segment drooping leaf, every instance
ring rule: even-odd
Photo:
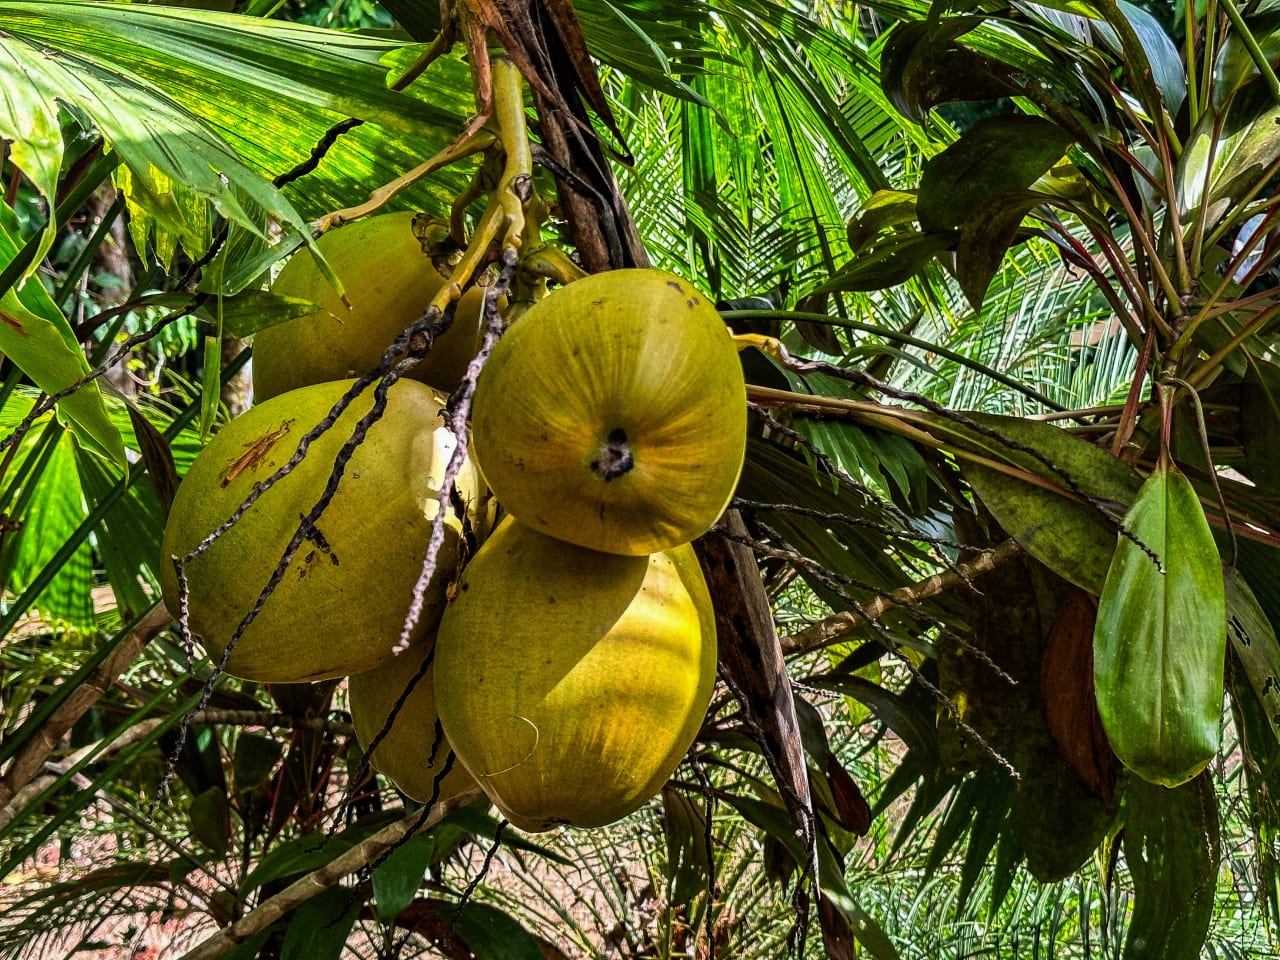
[[[1000,195],[1026,189],[1057,162],[1071,141],[1070,135],[1055,124],[1038,117],[1012,115],[986,118],[977,122],[955,143],[926,163],[921,178],[917,207],[920,222],[925,231],[935,233],[960,227],[980,203]]]
[[[1094,673],[1099,712],[1108,738],[1122,763],[1145,780],[1171,787],[1185,782],[1201,771],[1217,751],[1223,704],[1223,675],[1226,641],[1226,619],[1223,578],[1213,537],[1191,484],[1172,463],[1159,465],[1144,483],[1125,519],[1125,527],[1138,542],[1120,537],[1100,600],[1094,638]]]
[[[507,913],[493,906],[471,900],[464,906],[454,925],[456,930],[471,950],[477,960],[544,960],[545,956],[538,942],[520,922]]]
[[[217,857],[225,856],[228,846],[230,825],[229,812],[225,789],[215,786],[211,786],[193,798],[188,813],[193,836],[203,844]]]
[[[90,371],[88,362],[79,346],[69,323],[40,282],[31,280],[17,290],[11,289],[0,296],[0,351],[49,395],[57,394],[77,383]],[[119,432],[109,420],[101,391],[96,382],[91,382],[62,399],[57,406],[59,416],[75,433],[77,438],[86,448],[119,464],[125,463],[123,442]],[[22,247],[16,218],[8,204],[0,204],[0,268],[12,262]]]
[[[1276,738],[1280,741],[1280,645],[1274,628],[1244,576],[1235,567],[1224,567],[1228,638],[1248,683],[1258,700]]]
[[[168,442],[160,431],[138,408],[135,403],[129,402],[126,406],[143,461],[147,468],[148,476],[160,506],[162,516],[167,516],[179,483],[179,478],[172,450]]]
[[[898,23],[890,34],[881,56],[881,84],[894,106],[904,115],[920,123],[925,122],[931,109],[938,104],[955,101],[988,100],[1008,96],[1017,90],[1012,82],[1014,71],[1008,65],[957,42],[959,37],[982,24],[985,19],[975,16],[950,17],[937,26],[931,21],[909,21]]]
[[[1243,395],[1240,402],[1241,436],[1249,479],[1267,496],[1280,496],[1280,368],[1258,357],[1250,355],[1248,376],[1241,386]]]
[[[1172,116],[1176,115],[1186,94],[1186,72],[1175,44],[1157,18],[1142,8],[1125,0],[1118,0],[1117,4],[1100,4],[1096,7],[1105,19],[1105,23],[1094,22],[1094,28],[1126,66],[1130,81],[1142,97],[1145,105],[1150,111],[1161,107]]]
[[[393,921],[415,898],[430,865],[435,847],[435,839],[429,832],[417,834],[398,844],[372,872],[373,895],[379,918],[386,922]]]
[[[1096,603],[1086,591],[1075,589],[1061,604],[1042,655],[1040,686],[1048,729],[1066,765],[1095,797],[1109,802],[1114,794],[1118,769],[1116,758],[1103,729],[1094,689],[1093,648]]]
[[[362,897],[355,891],[339,885],[328,888],[299,906],[288,923],[280,951],[281,960],[338,960],[343,955],[348,936],[359,913]]]
[[[1017,418],[967,413],[963,415],[986,432],[982,433],[951,419],[928,417],[930,432],[963,448],[1030,473],[1026,480],[961,458],[959,463],[962,474],[997,521],[1022,547],[1060,576],[1094,594],[1101,592],[1115,544],[1115,525],[1107,519],[1131,503],[1141,484],[1141,476],[1128,464],[1050,424]],[[1048,486],[1031,481],[1036,477],[1048,482]]]
[[[245,731],[237,735],[233,758],[234,783],[237,794],[244,794],[266,781],[282,754],[283,746],[278,740],[260,733]]]
[[[1232,713],[1246,762],[1243,766],[1248,788],[1245,794],[1248,802],[1251,831],[1255,841],[1255,860],[1258,872],[1257,895],[1271,924],[1280,921],[1280,767],[1280,742],[1275,733],[1275,718],[1257,698],[1249,684],[1241,678],[1239,669],[1233,669],[1231,677],[1231,697]]]
[[[1023,221],[1030,210],[1045,201],[1044,196],[1027,190],[1000,194],[978,202],[962,223],[956,250],[956,276],[967,299],[976,310],[980,308],[993,278],[1006,258],[1010,247],[1018,241]]]
[[[1126,792],[1127,813],[1123,847],[1134,885],[1134,906],[1125,941],[1123,960],[1199,960],[1213,910],[1214,894],[1221,854],[1218,809],[1211,779],[1201,776],[1171,790],[1132,777]]]
[[[872,239],[887,230],[914,222],[916,218],[916,196],[914,192],[891,190],[879,190],[863,203],[856,215],[848,221],[846,232],[851,249],[857,254]]]

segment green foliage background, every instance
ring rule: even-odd
[[[659,800],[612,829],[528,838],[505,832],[482,804],[466,807],[244,941],[232,956],[705,956],[708,930],[717,956],[1027,957],[1260,957],[1280,955],[1275,792],[1280,723],[1280,525],[1277,210],[1280,25],[1274,3],[1214,0],[1190,10],[1096,0],[990,3],[579,0],[574,6],[634,162],[614,170],[653,263],[697,281],[738,333],[777,337],[786,353],[744,352],[756,417],[739,495],[787,661],[804,741],[786,761],[808,770],[820,829],[808,851],[740,703],[720,689],[698,743]],[[339,684],[268,688],[216,676],[162,616],[154,623],[167,452],[179,477],[218,425],[244,408],[244,342],[299,309],[265,289],[280,260],[311,241],[310,224],[442,150],[473,114],[471,63],[455,48],[401,92],[389,87],[440,27],[436,5],[366,1],[149,3],[0,0],[0,185],[0,584],[0,877],[0,956],[137,943],[167,918],[183,920],[168,949],[179,956],[404,815],[408,805],[387,781],[351,808],[341,802],[360,761]],[[451,164],[397,196],[390,205],[446,217],[476,168]],[[314,171],[278,185],[337,122],[364,121],[334,142]],[[208,683],[212,691],[179,751],[177,731]],[[570,225],[551,221],[547,239],[571,249]]]

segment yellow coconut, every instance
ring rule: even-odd
[[[720,515],[733,494],[743,464],[746,432],[745,385],[736,349],[715,307],[686,282],[660,271],[635,269],[598,274],[566,285],[532,307],[507,330],[480,376],[473,404],[473,455],[500,502],[520,521],[552,536],[601,551],[642,556],[684,543],[703,533]]]
[[[685,545],[644,558],[605,554],[572,545],[510,520],[503,522],[467,566],[439,628],[434,665],[436,702],[445,732],[464,765],[508,819],[519,828],[537,832],[561,823],[587,827],[604,825],[635,810],[660,790],[689,748],[703,720],[715,680],[716,654],[714,618],[710,598],[691,546]]]
[[[427,550],[440,485],[456,442],[440,416],[445,397],[423,384],[402,380],[389,391],[386,408],[346,465],[333,499],[301,544],[275,588],[241,636],[225,666],[232,675],[267,682],[299,682],[346,675],[373,668],[391,657]],[[300,523],[322,496],[339,451],[374,401],[369,388],[342,413],[335,426],[314,440],[297,468],[264,492],[252,507],[205,551],[185,564],[191,626],[217,663],[244,619],[253,610]],[[161,569],[165,601],[176,616],[179,609],[178,579],[169,558],[185,556],[231,516],[252,491],[292,457],[305,434],[323,419],[349,388],[348,380],[294,390],[253,408],[224,427],[194,461],[177,492],[164,533]],[[455,572],[460,521],[449,510],[436,569],[417,628],[420,637],[434,629],[444,606],[444,588]],[[475,501],[480,483],[468,462],[457,479],[464,500]]]
[[[424,675],[417,677],[434,648],[433,638],[426,638],[377,668],[350,677],[348,684],[349,707],[358,742],[366,750],[385,726],[395,704],[402,695],[406,698],[393,723],[371,757],[371,765],[395,784],[404,794],[421,803],[442,802],[476,785],[456,757],[450,766],[451,747],[447,740],[436,735],[438,719],[433,688],[434,665],[426,662]]]
[[[344,286],[350,310],[320,271],[313,257],[304,250],[291,257],[273,285],[273,292],[314,302],[319,311],[261,330],[253,340],[253,372],[255,396],[258,403],[300,386],[358,376],[376,367],[386,349],[407,325],[419,318],[444,281],[414,233],[412,212],[397,212],[363,219],[323,235],[316,243]],[[452,327],[434,343],[428,356],[406,375],[448,393],[457,387],[483,335],[482,289],[473,286],[458,302]]]

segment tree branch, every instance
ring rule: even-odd
[[[434,806],[428,816],[423,818],[420,811],[415,811],[377,832],[324,866],[301,878],[236,921],[205,940],[178,960],[212,960],[266,928],[273,922],[362,868],[410,836],[412,832],[433,826],[448,814],[478,797],[481,792],[478,786]]]
[[[860,613],[852,611],[839,611],[782,639],[782,652],[791,657],[837,643],[857,628],[875,620],[892,607],[908,607],[991,571],[1017,556],[1022,550],[1015,541],[1006,540],[1001,544],[982,552],[978,556],[919,582],[872,598],[864,603]]]
[[[129,632],[101,665],[53,712],[27,745],[18,751],[0,782],[0,808],[5,808],[15,796],[40,770],[49,756],[75,724],[105,693],[124,670],[130,666],[149,642],[172,621],[172,617],[162,601],[151,608]]]
[[[862,612],[840,611],[782,639],[782,649],[787,656],[807,653],[839,641],[856,629],[876,619],[892,607],[912,605],[959,585],[974,577],[990,572],[1019,554],[1022,550],[1014,540],[1008,540],[991,549],[983,551],[972,559],[957,564],[952,568],[914,584],[874,597],[862,605]]]

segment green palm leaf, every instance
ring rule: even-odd
[[[431,73],[429,94],[414,96],[388,90],[384,59],[408,48],[403,43],[253,18],[161,7],[127,7],[74,0],[0,3],[0,73],[4,86],[25,92],[9,98],[12,112],[0,134],[22,145],[13,158],[48,196],[57,148],[49,129],[62,104],[95,127],[128,168],[121,184],[129,198],[136,240],[153,224],[162,230],[161,256],[167,256],[175,240],[198,252],[209,240],[206,202],[237,225],[258,233],[263,212],[301,232],[304,218],[351,202],[445,145],[459,128],[471,96],[465,69],[455,60],[442,61]],[[356,116],[370,128],[348,138],[287,197],[266,181],[305,159],[320,138],[335,122]],[[436,205],[453,190],[437,186]],[[419,201],[433,192],[418,191]]]

